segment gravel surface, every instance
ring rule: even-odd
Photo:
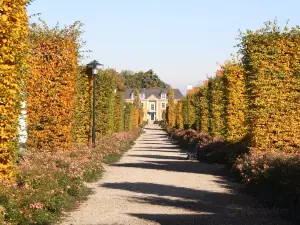
[[[186,160],[186,155],[168,139],[164,131],[156,125],[149,125],[133,147],[117,164],[105,167],[106,172],[103,179],[96,183],[90,185],[95,193],[75,211],[66,216],[62,224],[67,225],[155,225],[159,224],[166,225],[214,225],[218,224],[227,225],[262,225],[267,224],[282,225],[287,223],[282,221],[275,210],[267,210],[259,206],[254,199],[238,192],[238,184],[229,182],[222,177],[224,170],[223,166],[207,164]]]

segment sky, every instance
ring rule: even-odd
[[[85,31],[82,38],[86,43],[84,50],[91,50],[92,52],[85,53],[85,59],[81,62],[85,64],[95,59],[104,64],[106,68],[113,68],[119,71],[125,70],[144,71],[151,69],[164,81],[174,88],[178,88],[185,94],[187,84],[195,85],[213,75],[222,63],[229,59],[238,51],[236,47],[239,30],[244,31],[248,29],[255,30],[261,28],[264,22],[277,19],[283,27],[289,19],[289,26],[300,25],[300,0],[175,0],[53,0],[36,0],[28,8],[29,15],[41,13],[40,18],[47,22],[49,26],[60,25],[69,25],[79,20],[84,24],[83,30]],[[32,17],[31,22],[36,21],[37,17]]]

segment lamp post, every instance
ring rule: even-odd
[[[98,70],[104,65],[102,64],[101,64],[97,61],[95,60],[86,65],[88,66],[87,67],[91,69],[93,78],[93,102],[92,119],[93,117],[92,124],[92,144],[94,148],[96,145],[96,135],[95,120],[95,116],[96,98],[96,75],[98,74]]]

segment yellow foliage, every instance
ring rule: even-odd
[[[176,105],[176,125],[178,128],[182,128],[184,127],[183,120],[183,115],[182,108],[183,110],[183,105],[182,101],[178,101],[178,103]]]
[[[28,18],[26,12],[25,5],[26,1],[22,0],[3,0],[0,6],[1,15],[0,20],[0,180],[3,179],[13,180],[15,176],[15,165],[14,167],[15,150],[17,139],[17,131],[18,117],[20,113],[19,106],[20,102],[21,78],[24,74],[26,63],[27,41],[26,41],[28,34]]]
[[[70,150],[72,143],[72,125],[74,113],[75,79],[78,72],[79,46],[78,40],[80,33],[77,28],[77,22],[75,24],[62,30],[57,27],[50,29],[43,23],[43,26],[33,25],[30,31],[30,42],[32,50],[30,57],[30,66],[31,74],[26,78],[27,100],[27,114],[28,144],[29,148],[37,150],[46,149],[52,151],[61,150]]]
[[[78,73],[76,77],[75,86],[75,107],[73,123],[72,128],[73,126],[73,140],[77,143],[87,143],[91,140],[92,121],[92,97],[93,91],[92,93],[93,86],[92,77],[87,74],[86,68],[82,67]]]
[[[167,113],[167,117],[168,125],[172,127],[176,126],[175,125],[175,121],[176,117],[175,112],[176,114],[175,110],[174,93],[173,89],[171,87],[168,92],[168,100]]]
[[[241,36],[240,52],[244,55],[242,59],[246,73],[246,80],[249,99],[248,100],[249,108],[250,144],[257,149],[263,151],[285,151],[290,152],[299,151],[300,147],[300,75],[300,67],[299,63],[300,57],[300,28],[298,27],[289,30],[287,29],[281,30],[276,23],[267,22],[266,27],[254,32],[249,31]]]
[[[247,110],[246,99],[246,93],[244,76],[244,72],[243,68],[241,64],[235,61],[227,61],[222,67],[223,74],[224,88],[225,118],[225,127],[224,134],[227,141],[235,143],[240,141],[244,139],[247,133],[246,114]]]
[[[209,128],[208,117],[209,117],[208,104],[207,96],[208,88],[206,85],[199,87],[199,94],[200,118],[200,130],[207,133],[209,132]]]

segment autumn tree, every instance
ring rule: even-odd
[[[124,78],[125,82],[125,85],[129,88],[139,88],[137,89],[146,88],[167,88],[170,86],[169,85],[162,81],[158,76],[158,75],[153,72],[153,70],[149,70],[145,72],[139,72],[135,73],[131,71],[122,71],[121,73]]]

